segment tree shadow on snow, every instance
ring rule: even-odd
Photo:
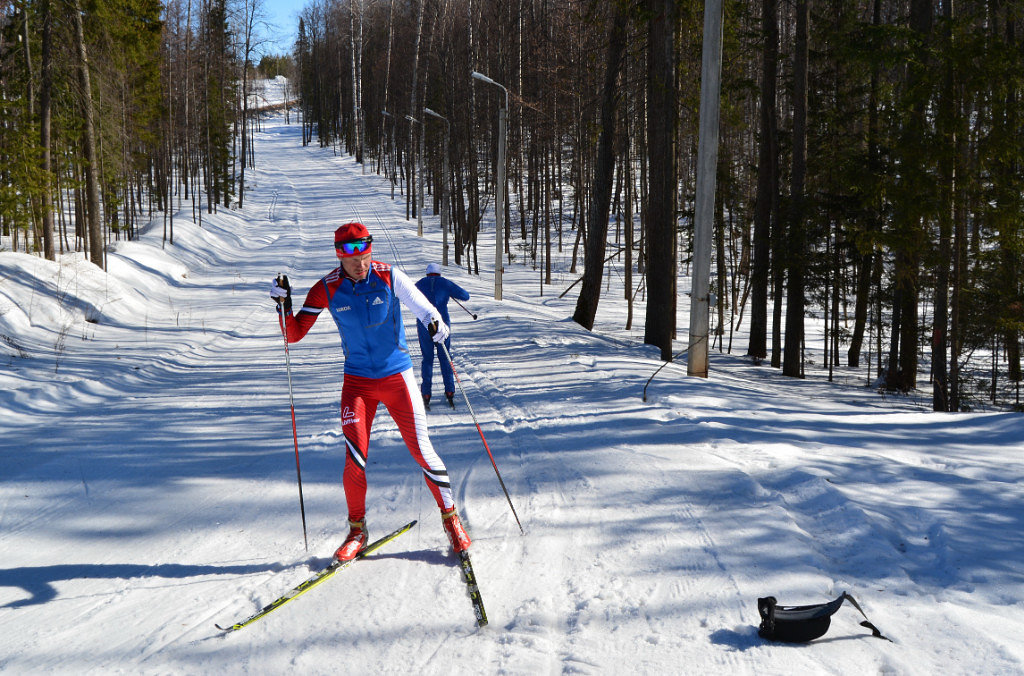
[[[0,606],[0,608],[17,608],[46,603],[59,598],[54,584],[62,581],[88,579],[128,579],[149,577],[182,580],[187,580],[206,575],[246,575],[263,572],[279,572],[289,567],[279,563],[229,566],[167,564],[150,565],[136,564],[65,564],[49,566],[0,569],[0,587],[19,588],[30,594],[29,598],[19,600]]]

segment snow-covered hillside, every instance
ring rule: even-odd
[[[479,278],[453,266],[444,272],[470,291],[472,317],[453,304],[455,364],[526,531],[520,534],[464,401],[430,414],[432,440],[450,469],[491,625],[479,630],[430,495],[387,413],[378,414],[369,457],[368,523],[373,537],[418,518],[415,530],[250,627],[225,636],[213,627],[246,617],[325,564],[346,531],[338,399],[343,365],[337,332],[327,316],[290,352],[310,549],[303,546],[283,344],[268,290],[273,275],[287,273],[300,294],[335,265],[331,234],[344,220],[361,219],[374,235],[375,258],[397,264],[416,279],[442,255],[437,216],[428,213],[422,240],[383,180],[329,149],[301,147],[299,126],[278,115],[262,126],[244,210],[206,216],[201,229],[179,213],[173,245],[162,246],[160,221],[109,253],[109,274],[69,255],[57,265],[25,254],[0,253],[0,670],[9,673],[583,674],[776,673],[1021,673],[1024,661],[1024,418],[1019,414],[934,414],[852,384],[830,384],[812,370],[803,382],[713,351],[710,379],[687,378],[684,364],[665,368],[641,397],[646,380],[662,362],[641,340],[643,315],[627,333],[621,289],[606,292],[593,334],[572,323],[573,293],[557,297],[573,280],[561,258],[558,283],[540,296],[536,272],[518,262],[505,268],[503,302],[494,301],[487,232],[482,237]],[[849,591],[892,643],[870,637],[852,606],[839,611],[827,636],[806,646],[770,644],[757,637],[757,597],[772,594],[785,604],[819,603]]]

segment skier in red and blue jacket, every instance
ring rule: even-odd
[[[422,357],[421,368],[421,388],[424,404],[428,409],[431,396],[434,355],[436,350],[443,382],[445,395],[449,406],[454,408],[454,397],[455,385],[452,367],[448,358],[451,353],[451,341],[450,336],[441,343],[436,341],[424,324],[417,324],[418,338]],[[416,282],[416,286],[440,313],[443,322],[450,328],[451,324],[447,306],[450,299],[465,301],[469,299],[469,293],[457,284],[442,276],[440,266],[436,263],[430,263],[426,269],[426,276]],[[440,347],[442,343],[446,347],[448,354]]]
[[[335,320],[341,337],[345,360],[341,405],[342,429],[347,449],[343,480],[351,531],[334,556],[340,561],[353,559],[368,543],[365,500],[367,489],[366,470],[370,430],[379,403],[383,403],[394,420],[411,455],[422,468],[427,485],[441,511],[443,527],[455,552],[461,552],[472,544],[455,509],[447,469],[430,442],[422,399],[417,394],[410,355],[407,347],[400,303],[410,309],[437,343],[446,340],[450,331],[440,312],[421,293],[406,274],[388,264],[371,260],[372,237],[363,224],[355,222],[342,225],[335,232],[335,249],[341,265],[311,287],[298,314],[292,315],[290,288],[274,281],[270,295],[283,304],[284,329],[289,343],[301,340],[326,308]]]

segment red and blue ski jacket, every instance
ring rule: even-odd
[[[324,309],[328,309],[337,324],[345,356],[344,373],[369,378],[381,378],[396,374],[412,367],[406,340],[400,304],[405,304],[424,325],[441,317],[440,313],[415,286],[405,273],[385,263],[373,261],[367,277],[359,282],[347,277],[340,266],[323,278],[310,289],[300,311],[294,317],[290,312],[284,317],[288,342],[297,342],[303,338]]]

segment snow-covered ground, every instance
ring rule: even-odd
[[[249,103],[250,109],[272,110],[282,108],[286,102],[294,102],[295,94],[288,79],[280,75],[270,79],[259,79],[250,83],[250,92]]]
[[[874,393],[856,379],[832,385],[812,370],[803,382],[713,351],[709,379],[688,378],[683,364],[669,366],[641,393],[659,363],[655,349],[642,345],[643,306],[630,333],[618,276],[603,298],[593,334],[571,322],[575,293],[557,297],[574,279],[561,256],[557,283],[541,295],[536,271],[518,261],[505,269],[503,302],[494,302],[487,231],[482,235],[479,278],[453,266],[445,272],[470,292],[475,321],[453,303],[455,364],[526,531],[518,529],[464,401],[430,413],[432,441],[449,466],[491,624],[479,630],[431,497],[386,412],[378,416],[369,457],[369,526],[374,537],[418,518],[415,530],[250,627],[224,636],[212,626],[243,619],[325,564],[346,531],[338,396],[343,365],[337,332],[327,316],[290,351],[310,551],[303,546],[283,344],[268,291],[273,275],[287,273],[300,294],[335,265],[331,233],[343,220],[363,219],[375,236],[375,256],[418,276],[442,255],[438,219],[428,212],[422,239],[383,179],[325,148],[301,147],[299,126],[277,115],[257,135],[257,163],[243,210],[204,215],[203,228],[191,224],[187,207],[175,219],[174,244],[162,245],[159,219],[135,241],[115,244],[106,275],[74,256],[56,264],[23,254],[0,253],[0,667],[6,673],[590,674],[767,673],[1020,673],[1024,668],[1024,416],[1008,413],[938,415]],[[757,637],[757,597],[772,594],[784,605],[823,602],[849,591],[892,643],[870,637],[849,604],[839,611],[827,636],[805,646],[770,644]],[[685,345],[685,306],[678,345]]]

